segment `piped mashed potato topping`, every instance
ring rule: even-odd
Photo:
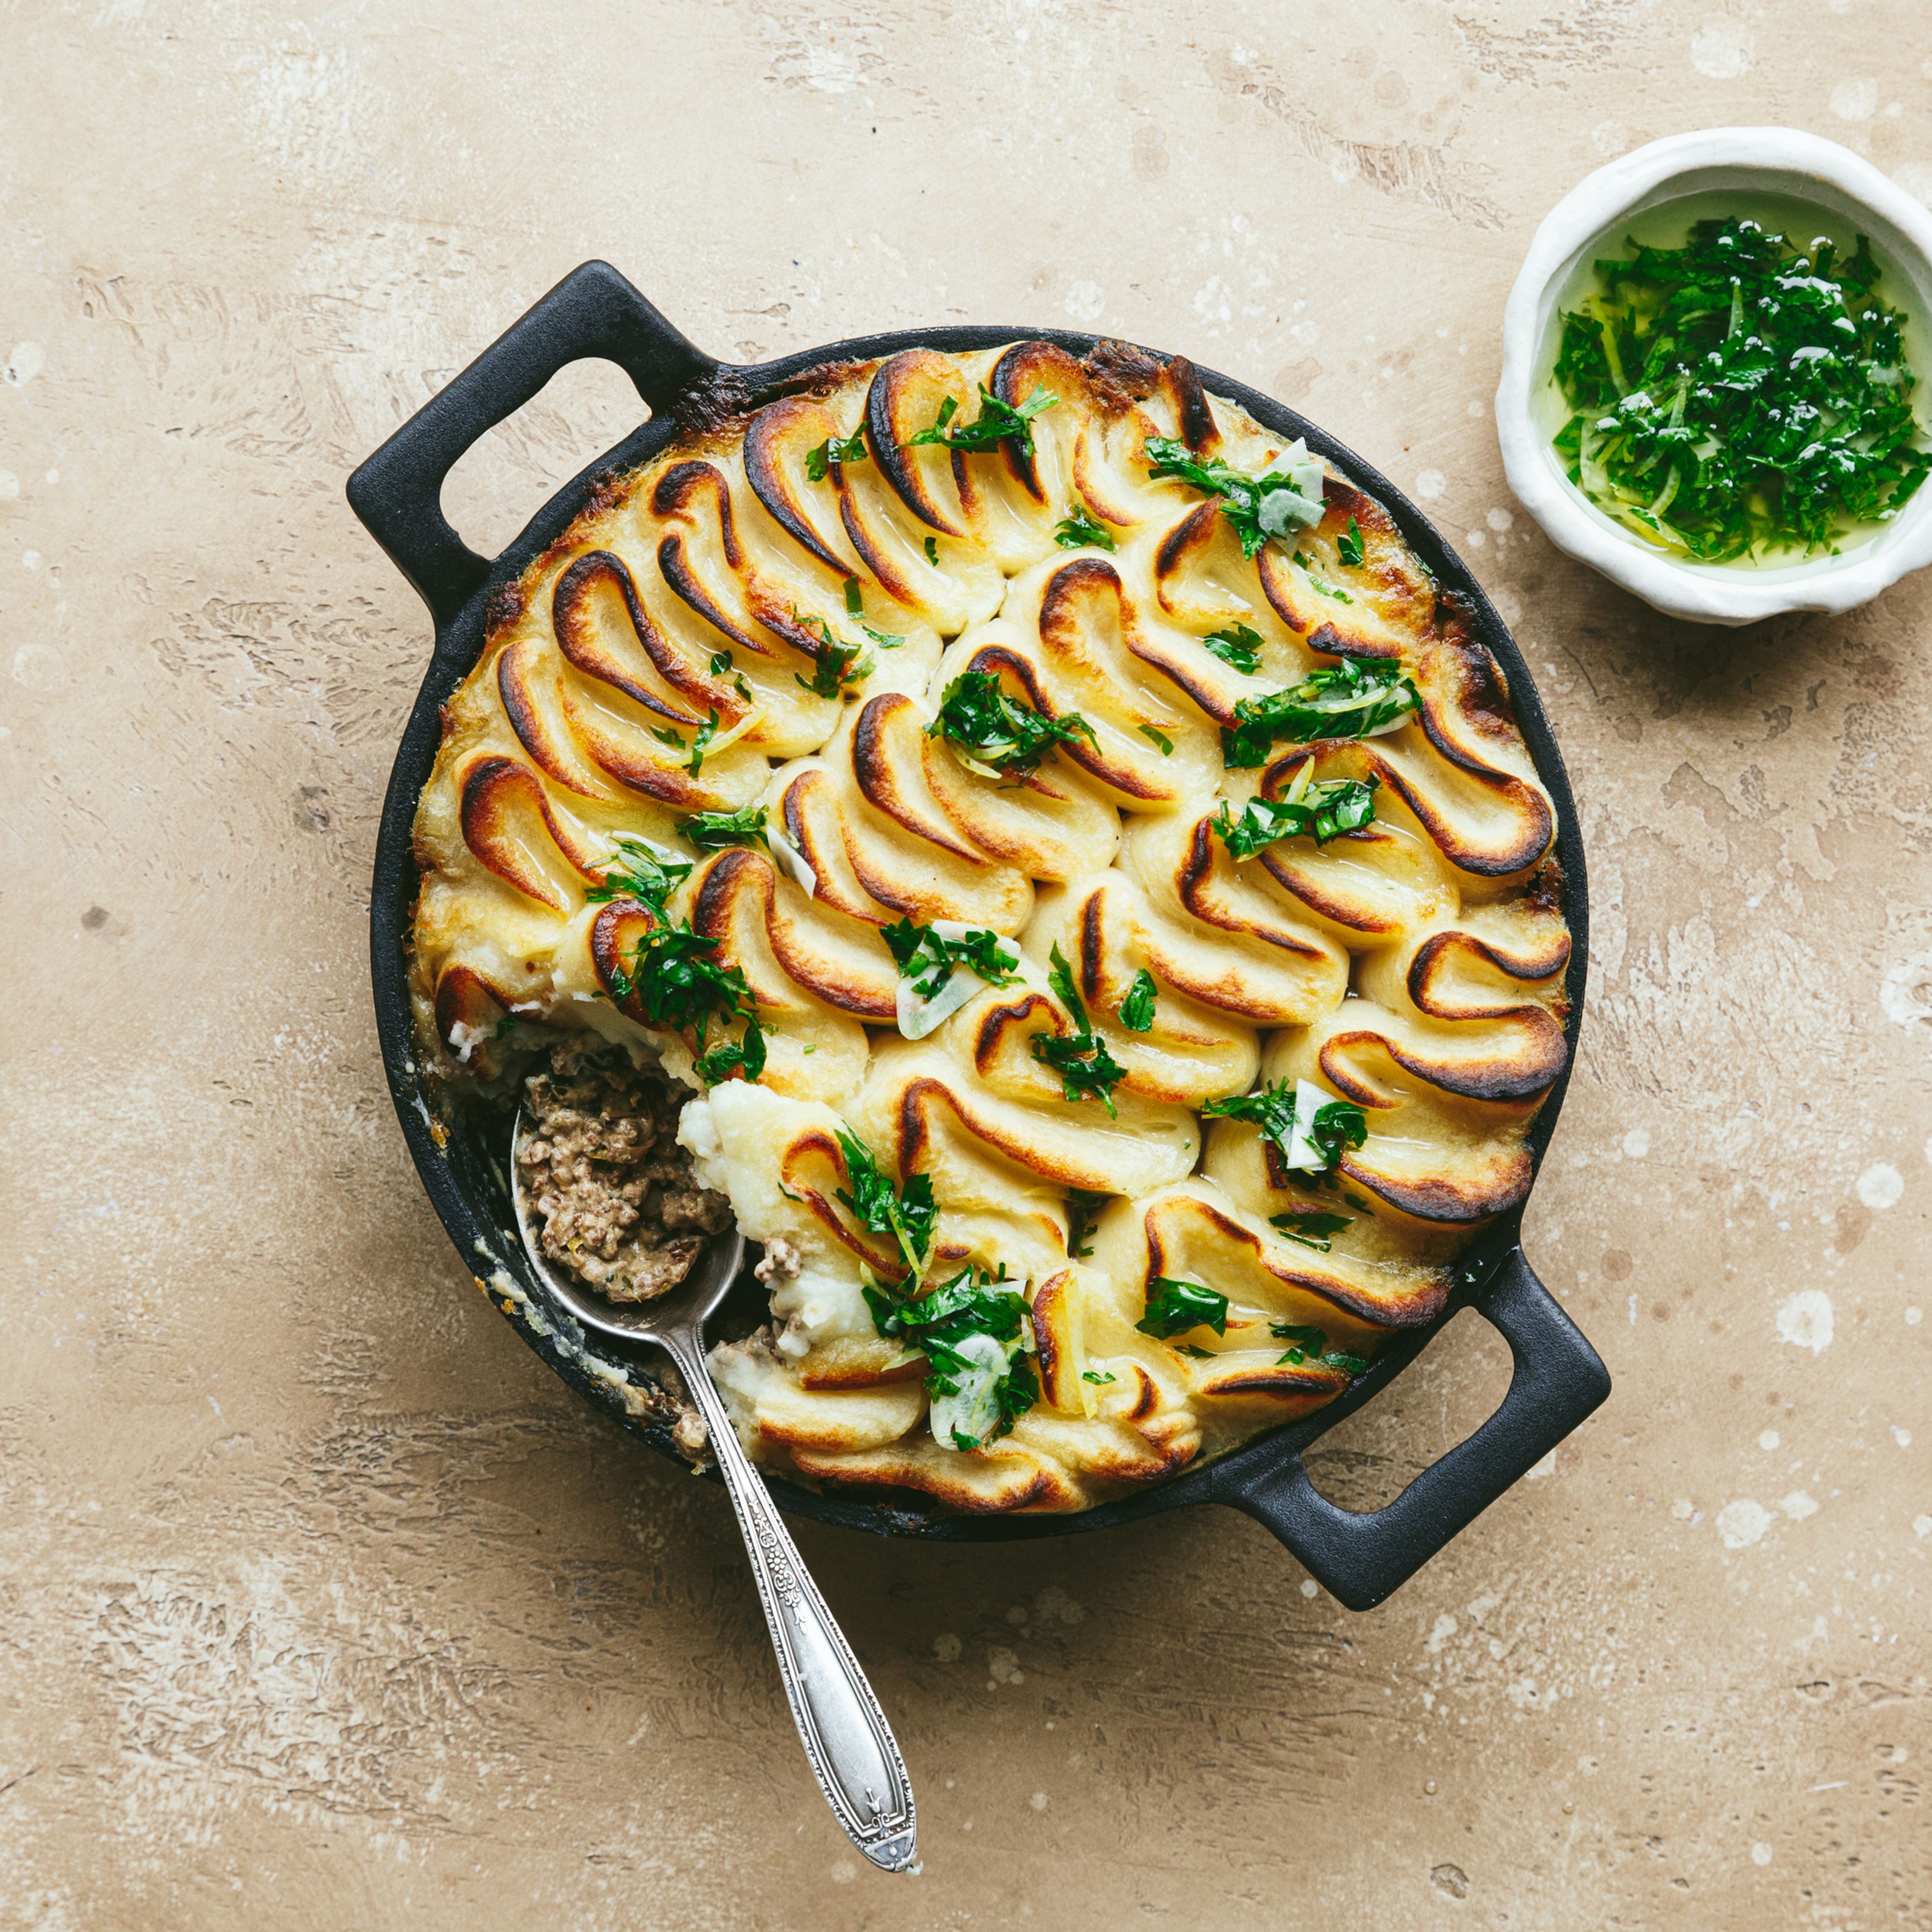
[[[694,432],[600,493],[560,540],[494,602],[483,656],[448,706],[444,745],[418,809],[415,992],[425,1046],[453,1088],[506,1096],[556,1028],[612,1043],[689,1093],[676,1129],[693,1180],[763,1247],[771,1323],[711,1359],[749,1450],[808,1480],[913,1490],[961,1510],[1073,1510],[1154,1480],[1334,1399],[1391,1334],[1435,1318],[1468,1236],[1527,1190],[1528,1124],[1564,1064],[1564,926],[1551,806],[1515,725],[1503,673],[1372,497],[1202,388],[1189,365],[1106,344],[1084,358],[1027,341],[959,357],[925,349],[826,372],[750,414]]]

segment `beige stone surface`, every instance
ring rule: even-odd
[[[1556,554],[1507,498],[1488,415],[1503,297],[1537,220],[1586,170],[1645,138],[1708,124],[1786,122],[1833,136],[1932,195],[1932,64],[1918,0],[1752,6],[1729,0],[1377,0],[1376,4],[463,4],[388,8],[14,0],[0,35],[0,914],[5,938],[9,1339],[0,1364],[0,1926],[72,1929],[968,1927],[1886,1927],[1932,1924],[1932,1417],[1928,1402],[1932,1024],[1932,580],[1906,582],[1863,611],[1723,634],[1662,622]],[[1529,1252],[1617,1377],[1610,1405],[1387,1606],[1351,1616],[1246,1520],[1200,1511],[1100,1536],[980,1550],[913,1548],[802,1525],[800,1538],[895,1719],[920,1794],[924,1874],[892,1881],[859,1866],[820,1804],[794,1741],[724,1500],[576,1403],[477,1294],[417,1186],[378,1070],[365,972],[365,880],[391,751],[427,658],[424,614],[343,506],[346,472],[561,273],[604,255],[710,349],[753,358],[868,328],[965,319],[1090,326],[1184,352],[1298,404],[1417,494],[1484,574],[1523,640],[1570,762],[1591,850],[1596,948],[1581,1068],[1527,1223]],[[448,500],[466,534],[496,544],[631,416],[609,369],[567,376],[453,478]],[[1478,1420],[1502,1383],[1502,1352],[1456,1336],[1325,1448],[1321,1480],[1346,1501],[1385,1495]]]

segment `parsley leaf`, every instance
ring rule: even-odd
[[[1090,515],[1083,504],[1056,525],[1052,533],[1056,544],[1062,548],[1096,547],[1110,553],[1117,550],[1116,540],[1108,530]]]
[[[1269,1217],[1270,1225],[1286,1237],[1317,1252],[1325,1253],[1331,1250],[1333,1237],[1353,1225],[1352,1217],[1336,1214],[1316,1211],[1291,1211]]]
[[[1155,744],[1164,757],[1172,755],[1174,749],[1173,740],[1166,734],[1151,724],[1142,724],[1138,728],[1139,733]]]
[[[1354,600],[1348,592],[1328,583],[1320,573],[1316,562],[1298,549],[1293,554],[1293,561],[1307,574],[1310,586],[1318,594],[1335,601],[1352,604]]]
[[[793,620],[818,638],[820,646],[814,658],[814,673],[811,680],[795,674],[795,682],[802,688],[823,698],[837,699],[844,695],[847,686],[856,684],[871,674],[875,660],[863,654],[863,646],[844,644],[836,637],[824,620],[806,616],[794,607],[792,612]]]
[[[694,814],[684,821],[682,830],[691,842],[701,850],[716,850],[733,846],[770,846],[766,830],[766,808],[761,805],[748,805],[734,812],[706,812]]]
[[[1091,1237],[1100,1211],[1112,1196],[1106,1193],[1076,1188],[1069,1190],[1067,1196],[1068,1230],[1066,1246],[1069,1258],[1091,1258],[1094,1251]]]
[[[1342,1371],[1352,1376],[1364,1373],[1368,1366],[1366,1360],[1340,1350],[1329,1348],[1325,1332],[1317,1326],[1271,1322],[1270,1334],[1276,1339],[1288,1340],[1292,1345],[1276,1364],[1300,1366],[1312,1357],[1321,1366]]]
[[[904,918],[880,934],[893,956],[902,978],[910,979],[920,998],[930,1000],[948,984],[956,967],[963,965],[991,987],[1004,987],[1017,982],[1017,943],[988,929],[969,928],[953,935]]]
[[[903,634],[888,633],[874,627],[864,620],[862,594],[860,581],[855,576],[844,580],[844,590],[847,614],[858,622],[859,626],[873,642],[882,648],[893,649],[903,645],[906,640]]]
[[[1210,653],[1244,675],[1257,676],[1262,669],[1261,650],[1264,640],[1261,634],[1247,625],[1236,623],[1208,634],[1200,640]]]
[[[1249,1122],[1280,1151],[1289,1168],[1326,1176],[1337,1166],[1344,1152],[1364,1145],[1366,1138],[1366,1115],[1362,1107],[1333,1098],[1311,1082],[1300,1081],[1292,1088],[1286,1081],[1267,1085],[1252,1093],[1207,1102],[1198,1109],[1203,1118],[1226,1118]]]
[[[1054,746],[1084,738],[1097,750],[1098,740],[1090,725],[1076,712],[1050,718],[1010,697],[993,673],[968,670],[946,686],[938,715],[926,731],[928,736],[943,736],[952,743],[962,764],[986,776],[1022,778],[1031,776]]]
[[[939,562],[936,536],[928,535],[924,538],[923,547],[926,556],[929,563],[937,568]]]
[[[832,437],[806,452],[806,470],[808,479],[817,483],[826,481],[832,465],[864,461],[868,454],[862,424],[846,438]]]
[[[710,661],[710,670],[713,676],[722,676],[728,674],[733,674],[733,682],[740,697],[748,704],[752,702],[750,688],[742,674],[737,673],[734,661],[728,649],[715,652]]]
[[[1258,476],[1251,476],[1218,460],[1202,463],[1179,439],[1148,437],[1144,445],[1152,478],[1174,478],[1208,495],[1221,498],[1223,515],[1239,538],[1244,557],[1252,559],[1270,538],[1284,538],[1292,530],[1318,524],[1322,517],[1322,468],[1299,439]]]
[[[850,1178],[850,1189],[838,1190],[836,1196],[872,1234],[890,1236],[895,1242],[909,1276],[916,1280],[926,1267],[934,1236],[938,1210],[929,1175],[922,1172],[911,1175],[896,1190],[864,1143],[848,1130],[840,1129],[837,1136]]]
[[[616,976],[622,985],[620,1002],[635,994],[640,1010],[651,1026],[703,1036],[713,1019],[724,1021],[754,1015],[754,1006],[747,980],[740,968],[719,966],[710,956],[718,946],[716,939],[695,933],[688,926],[658,924],[640,937],[627,966]]]
[[[1027,455],[1034,451],[1031,420],[1057,404],[1058,397],[1043,389],[1035,389],[1016,408],[998,398],[982,383],[980,386],[980,414],[972,424],[953,425],[958,406],[950,395],[943,399],[934,424],[908,438],[903,446],[939,445],[959,451],[988,451],[1011,437]]]
[[[1372,776],[1366,781],[1347,778],[1301,784],[1301,780],[1313,767],[1306,764],[1288,796],[1279,801],[1256,796],[1246,801],[1238,814],[1232,814],[1226,800],[1210,824],[1236,860],[1246,860],[1274,842],[1291,837],[1313,836],[1319,845],[1370,823],[1374,817],[1374,793],[1380,781]]]
[[[1276,742],[1364,738],[1391,730],[1419,708],[1419,694],[1412,677],[1396,667],[1369,668],[1361,660],[1346,657],[1334,666],[1316,669],[1286,689],[1237,702],[1233,725],[1222,728],[1225,760],[1232,768],[1248,768],[1266,764]]]
[[[1352,568],[1361,568],[1364,560],[1364,549],[1362,536],[1357,518],[1352,513],[1346,530],[1337,539],[1336,548],[1338,559],[1344,566]]]
[[[1157,986],[1150,973],[1144,968],[1138,970],[1129,992],[1118,1011],[1121,1024],[1129,1030],[1141,1033],[1149,1032],[1154,1022],[1157,994]]]
[[[1135,1325],[1138,1330],[1157,1339],[1166,1340],[1205,1325],[1218,1336],[1225,1335],[1228,1305],[1227,1297],[1197,1283],[1156,1276],[1149,1282],[1144,1315]]]
[[[904,1300],[869,1287],[862,1290],[878,1333],[926,1354],[929,1368],[925,1385],[932,1400],[930,1421],[935,1440],[962,1450],[978,1448],[1006,1434],[1038,1401],[1039,1388],[1033,1364],[1025,1359],[1029,1316],[1022,1293],[1002,1286],[1010,1277],[973,1266],[923,1296]]]
[[[1118,1378],[1112,1372],[1098,1372],[1089,1370],[1082,1372],[1082,1381],[1096,1385],[1104,1385],[1114,1383]]]
[[[727,1040],[696,1059],[696,1070],[708,1085],[718,1084],[735,1072],[742,1072],[746,1080],[755,1084],[761,1076],[766,1063],[766,1042],[755,1018],[748,1019],[740,1041]]]
[[[1114,1059],[1105,1041],[1094,1032],[1067,962],[1057,942],[1052,946],[1048,982],[1072,1016],[1077,1031],[1071,1036],[1041,1034],[1034,1036],[1030,1044],[1034,1058],[1060,1076],[1064,1098],[1070,1102],[1095,1096],[1103,1102],[1111,1118],[1118,1116],[1112,1090],[1125,1076],[1125,1071]]]
[[[600,884],[586,890],[586,901],[601,903],[620,898],[632,898],[661,914],[670,895],[692,870],[692,863],[668,852],[659,852],[639,839],[619,836],[615,841],[619,855],[608,865]]]

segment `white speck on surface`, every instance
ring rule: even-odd
[[[1780,1513],[1792,1521],[1802,1521],[1817,1513],[1821,1506],[1807,1493],[1801,1490],[1792,1492],[1780,1499],[1778,1507]]]
[[[1425,1642],[1425,1650],[1430,1654],[1439,1654],[1446,1642],[1457,1633],[1460,1628],[1457,1620],[1453,1615],[1446,1612],[1438,1615]]]
[[[1627,1308],[1629,1324],[1633,1326],[1636,1325],[1637,1317],[1637,1295],[1633,1292],[1628,1297]]]
[[[1922,1310],[1916,1306],[1907,1307],[1904,1312],[1904,1318],[1907,1326],[1916,1326],[1919,1324],[1922,1319]]]
[[[1032,1808],[1036,1810],[1042,1810],[1047,1808],[1049,1796],[1045,1791],[1037,1791],[1032,1794],[1029,1802]]]
[[[1828,104],[1834,115],[1841,120],[1854,122],[1870,119],[1876,110],[1879,90],[1875,80],[1852,79],[1840,82],[1832,91]]]
[[[1896,1204],[1904,1194],[1904,1180],[1898,1169],[1882,1162],[1867,1168],[1858,1177],[1856,1186],[1858,1198],[1868,1208],[1882,1210]]]
[[[1716,1526],[1726,1547],[1734,1550],[1749,1546],[1760,1540],[1774,1520],[1772,1514],[1754,1500],[1744,1498],[1726,1504],[1716,1516]]]
[[[1100,285],[1090,280],[1082,280],[1071,284],[1065,304],[1066,314],[1078,322],[1096,321],[1104,311],[1105,295]]]
[[[23,553],[22,560],[24,567],[29,571],[37,570],[40,567],[43,560],[40,554],[36,550],[29,550]]]
[[[1012,1648],[995,1646],[988,1651],[988,1668],[992,1684],[1017,1684],[1024,1682],[1024,1673],[1018,1669],[1017,1652]]]
[[[1932,950],[1914,954],[1888,970],[1880,987],[1880,1004],[1888,1018],[1899,1025],[1909,1026],[1932,1018]]]
[[[1314,1598],[1318,1593],[1318,1586],[1312,1578],[1304,1578],[1300,1586],[1300,1593],[1304,1598]]]
[[[1750,1850],[1750,1857],[1753,1863],[1761,1867],[1768,1865],[1772,1862],[1772,1850],[1770,1845],[1762,1841],[1753,1843]]]
[[[1491,508],[1486,514],[1486,521],[1490,530],[1498,532],[1507,532],[1513,527],[1514,519],[1512,513],[1506,508],[1498,507]]]
[[[23,342],[17,345],[4,368],[0,368],[0,378],[14,387],[23,387],[34,378],[45,366],[45,352],[38,343]]]
[[[1631,1129],[1624,1136],[1622,1144],[1624,1154],[1628,1158],[1640,1159],[1646,1157],[1650,1150],[1651,1139],[1648,1129],[1640,1126]]]
[[[942,1662],[956,1661],[962,1652],[962,1641],[957,1634],[948,1632],[940,1634],[934,1640],[933,1648],[934,1656]]]
[[[1913,1519],[1912,1526],[1915,1536],[1922,1538],[1932,1534],[1932,1514],[1921,1514]]]
[[[1762,1450],[1774,1450],[1780,1446],[1780,1438],[1778,1431],[1768,1429],[1761,1432],[1758,1438],[1758,1444]]]
[[[1732,80],[1741,77],[1755,64],[1755,40],[1749,30],[1736,21],[1720,19],[1709,23],[1695,33],[1691,43],[1692,62],[1698,73],[1712,80]]]
[[[858,1876],[857,1865],[850,1859],[841,1859],[832,1864],[830,1870],[830,1876],[833,1882],[842,1885],[851,1883]]]
[[[20,493],[20,486],[18,477],[11,472],[0,470],[0,501],[10,501],[17,499]]]
[[[1419,472],[1415,480],[1415,490],[1418,496],[1425,500],[1438,500],[1444,494],[1446,488],[1446,478],[1440,470],[1429,468]]]
[[[1695,1505],[1690,1498],[1680,1498],[1673,1501],[1670,1512],[1673,1518],[1680,1520],[1689,1520],[1694,1516]]]
[[[1554,1474],[1556,1469],[1556,1451],[1552,1449],[1526,1472],[1526,1480],[1535,1479]]]
[[[1487,539],[1486,532],[1480,529],[1475,529],[1468,532],[1466,538],[1467,546],[1472,549],[1480,550],[1486,547]]]
[[[1788,1343],[1810,1348],[1816,1355],[1831,1345],[1834,1334],[1833,1309],[1829,1297],[1820,1289],[1806,1289],[1792,1296],[1780,1307],[1776,1320],[1780,1339]]]
[[[1912,1438],[1910,1430],[1894,1424],[1891,1429],[1891,1432],[1898,1447],[1904,1448],[1910,1447]]]

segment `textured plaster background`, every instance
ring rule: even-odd
[[[1932,49],[1920,0],[1759,7],[1708,0],[1377,0],[1377,4],[650,4],[339,5],[10,0],[0,16],[0,895],[8,983],[8,1339],[0,1364],[0,1924],[9,1928],[956,1928],[973,1925],[1857,1928],[1932,1925],[1932,1450],[1926,1251],[1932,1039],[1932,579],[1906,583],[1860,613],[1720,634],[1664,622],[1555,554],[1507,497],[1488,416],[1503,298],[1535,222],[1589,168],[1646,138],[1714,122],[1786,122],[1832,135],[1932,196]],[[365,976],[364,886],[390,750],[427,658],[424,614],[344,507],[345,472],[558,275],[593,254],[614,260],[702,344],[747,358],[926,319],[1077,323],[1181,350],[1300,404],[1414,491],[1485,574],[1537,670],[1583,802],[1598,939],[1582,1064],[1528,1222],[1528,1249],[1618,1378],[1610,1406],[1385,1608],[1350,1616],[1245,1520],[1197,1513],[1090,1539],[982,1550],[910,1549],[802,1525],[799,1535],[895,1719],[920,1796],[924,1876],[890,1881],[859,1867],[818,1799],[793,1738],[724,1501],[576,1404],[477,1294],[421,1196],[378,1074]],[[632,419],[622,378],[597,368],[566,376],[452,478],[448,502],[472,540],[492,544]],[[1329,1438],[1321,1480],[1345,1501],[1374,1501],[1474,1425],[1502,1385],[1502,1352],[1456,1335],[1376,1412]]]

